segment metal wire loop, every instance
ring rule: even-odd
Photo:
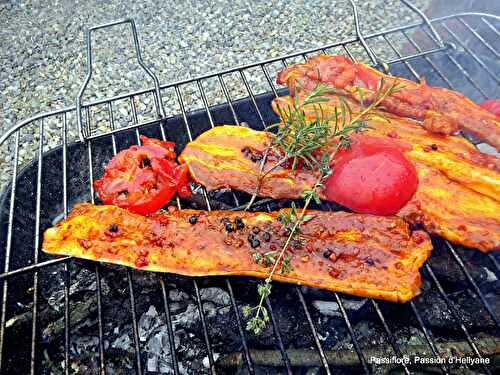
[[[135,50],[137,62],[153,81],[154,83],[154,98],[156,106],[157,115],[159,119],[165,119],[165,112],[162,100],[159,80],[155,73],[145,64],[142,58],[137,29],[135,22],[132,17],[94,26],[89,28],[85,31],[85,35],[87,48],[87,74],[85,79],[79,90],[76,102],[76,112],[77,122],[80,139],[84,141],[91,135],[90,124],[84,125],[82,119],[82,98],[85,90],[92,76],[93,70],[92,40],[91,37],[92,31],[108,28],[123,24],[129,24],[131,28]]]
[[[369,46],[364,37],[361,31],[357,6],[354,0],[349,0],[352,6],[355,25],[356,34],[357,38],[367,53],[373,65],[377,67],[383,69],[384,73],[388,73],[389,68],[388,64],[381,60],[377,56]]]
[[[434,27],[427,16],[417,7],[411,3],[407,0],[401,0],[405,5],[419,15],[419,16],[427,26],[430,30],[432,34],[431,37],[437,44],[440,48],[442,48],[446,46],[445,42],[442,39],[439,34]]]

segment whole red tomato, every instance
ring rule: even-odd
[[[349,149],[340,151],[334,158],[333,173],[325,182],[325,193],[327,198],[351,209],[355,212],[379,215],[391,215],[397,213],[411,198],[417,189],[418,183],[415,167],[403,154],[404,149],[393,142],[383,140],[379,138],[362,135],[355,138]]]
[[[498,117],[500,117],[500,99],[489,99],[491,100],[487,100],[480,104],[481,107],[486,110],[494,114]]]

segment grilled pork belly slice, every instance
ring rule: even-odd
[[[265,263],[265,253],[279,251],[282,247],[287,236],[282,224],[277,220],[279,213],[180,210],[172,213],[160,213],[147,217],[135,214],[115,206],[79,204],[73,210],[69,217],[44,233],[43,251],[49,253],[123,265],[143,270],[174,273],[191,276],[228,275],[252,276],[265,279],[271,270],[270,265]],[[399,217],[381,217],[340,212],[326,212],[309,210],[313,218],[301,225],[300,241],[293,241],[287,253],[290,259],[291,270],[273,275],[273,280],[309,286],[365,297],[371,297],[396,302],[406,302],[418,294],[421,281],[419,269],[430,255],[433,246],[427,234],[421,231],[410,232],[407,224]]]
[[[302,89],[309,90],[314,89],[320,81],[341,90],[341,94],[359,100],[359,91],[363,92],[363,100],[370,101],[373,97],[381,80],[391,85],[397,80],[403,87],[400,91],[383,100],[382,105],[386,111],[394,114],[419,120],[431,132],[448,135],[455,133],[460,130],[486,142],[500,150],[500,118],[476,104],[462,94],[444,88],[427,86],[425,82],[419,83],[399,77],[388,76],[363,64],[356,64],[342,56],[333,56],[319,55],[308,59],[306,63],[291,65],[279,73],[277,82],[288,86],[292,95]]]
[[[436,167],[439,163],[433,157],[433,149],[427,153],[422,151],[417,154],[408,151],[404,154],[414,162],[419,178],[419,186],[414,197],[399,213],[411,223],[424,225],[427,231],[441,235],[452,242],[487,252],[500,249],[500,202],[486,195],[477,192],[449,178]],[[218,126],[202,134],[195,140],[187,145],[180,156],[180,161],[188,164],[192,178],[210,190],[229,188],[253,194],[258,183],[260,160],[273,135],[269,133],[236,126]],[[279,199],[297,199],[306,190],[311,190],[317,178],[317,172],[306,169],[300,169],[293,172],[285,166],[274,169],[263,179],[258,196]],[[275,166],[276,161],[270,158],[264,167],[265,172]],[[473,166],[464,159],[462,167],[465,171]],[[398,131],[398,125],[394,123],[394,128],[402,138],[403,133]],[[439,144],[445,147],[447,142],[443,138]],[[422,163],[428,153],[428,164]],[[442,152],[441,156],[446,160],[447,154]],[[448,163],[443,163],[442,168],[446,169]],[[325,198],[320,190],[320,198]],[[471,174],[472,179],[476,174]]]
[[[500,201],[500,159],[492,155],[482,153],[463,137],[455,136],[445,136],[429,133],[414,121],[378,111],[374,111],[367,122],[368,128],[366,134],[384,139],[400,145],[404,149],[408,149],[405,154],[411,160],[426,164],[443,173],[450,179],[459,183],[468,188],[488,196],[493,199]],[[276,114],[284,116],[290,112],[282,109],[291,108],[294,99],[289,96],[284,96],[274,100],[272,104]],[[333,116],[335,107],[340,108],[340,98],[335,95],[328,95],[328,101],[321,103],[321,109],[324,116]],[[314,105],[301,106],[305,116],[309,119],[314,120],[318,112]],[[352,100],[342,98],[349,106],[355,115],[360,111],[360,106]],[[299,94],[299,103],[303,103],[304,94]],[[346,113],[347,119],[350,113]]]

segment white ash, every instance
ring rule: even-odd
[[[486,282],[493,282],[498,280],[497,276],[490,270],[486,267],[483,267],[484,270],[486,275]]]
[[[331,301],[326,301],[316,300],[311,303],[321,314],[332,317],[342,317],[342,312],[341,314],[340,308],[337,302]],[[352,310],[356,311],[363,307],[366,303],[368,299],[356,300],[349,300],[345,299],[343,302],[343,305],[346,310]]]
[[[168,328],[163,315],[158,314],[155,306],[151,305],[146,313],[142,315],[138,322],[139,338],[140,342],[147,342],[144,346],[144,351],[146,354],[146,365],[148,371],[164,373],[168,374],[173,373],[173,362],[170,345]],[[174,339],[176,348],[180,345],[180,336],[175,334]]]
[[[139,341],[143,342],[146,341],[150,334],[150,333],[163,324],[162,320],[159,315],[155,307],[156,306],[151,305],[146,313],[143,314],[140,318],[138,324]]]
[[[132,326],[128,325],[118,330],[119,333],[122,332],[111,344],[111,347],[116,349],[120,349],[124,351],[133,352],[133,341],[131,335],[131,327]]]
[[[92,272],[82,267],[75,278],[75,281],[70,284],[69,291],[69,295],[70,297],[76,293],[76,292],[80,293],[83,291],[95,291],[97,286],[95,278]],[[48,297],[47,301],[50,306],[57,311],[61,311],[64,307],[64,300],[65,296],[64,285],[64,281],[60,281],[61,288],[56,290]],[[109,294],[109,287],[105,279],[101,279],[101,290],[103,294]]]
[[[195,304],[189,304],[184,312],[179,313],[173,318],[172,322],[175,327],[180,326],[189,329],[193,329],[197,326],[200,319],[198,308]]]
[[[202,363],[204,367],[208,369],[210,366],[210,362],[208,356],[207,356],[203,358]],[[216,352],[214,352],[213,355],[213,360],[216,361],[217,361],[220,356],[220,354]]]

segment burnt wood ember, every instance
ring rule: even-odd
[[[462,353],[477,359],[472,344],[484,355],[492,353],[484,341],[499,341],[500,259],[498,255],[475,253],[460,247],[453,247],[439,238],[434,239],[434,253],[422,272],[422,293],[410,304],[399,305],[348,296],[311,288],[274,284],[269,304],[271,320],[259,338],[245,330],[242,306],[256,304],[258,281],[241,277],[221,278],[192,278],[143,272],[72,259],[57,258],[41,253],[38,235],[61,220],[77,202],[92,202],[91,180],[101,175],[105,164],[113,155],[114,145],[118,151],[136,144],[137,133],[175,141],[177,154],[192,139],[217,124],[240,124],[258,130],[279,120],[270,107],[275,95],[288,95],[288,91],[269,86],[262,95],[261,88],[253,85],[253,74],[267,75],[272,85],[275,71],[283,69],[279,58],[270,62],[219,74],[211,78],[220,82],[229,103],[208,108],[203,101],[208,77],[189,81],[188,85],[198,86],[201,100],[187,109],[187,101],[179,102],[180,114],[158,123],[152,110],[152,123],[72,144],[48,151],[42,130],[47,122],[56,122],[63,131],[61,142],[65,140],[67,128],[76,126],[74,109],[69,108],[27,122],[18,133],[15,128],[0,146],[1,160],[12,160],[19,153],[27,153],[22,141],[26,132],[44,145],[35,161],[23,168],[19,163],[15,176],[6,176],[13,181],[0,196],[0,301],[1,373],[86,373],[128,374],[137,372],[167,374],[207,374],[214,372],[225,374],[305,374],[369,372],[382,375],[393,367],[364,363],[372,354],[423,353],[429,358],[447,354],[449,346],[462,348]],[[454,16],[432,22],[445,41],[455,43],[458,47],[441,49],[429,36],[428,29],[416,24],[414,28],[366,37],[368,45],[383,44],[381,58],[388,60],[392,74],[415,80],[418,72],[430,85],[446,87],[462,92],[479,104],[488,97],[500,97],[498,77],[489,74],[500,70],[495,43],[500,28],[497,17]],[[180,200],[182,208],[222,210],[242,209],[250,195],[225,189],[207,193],[198,186],[193,186],[195,194],[188,200]],[[88,125],[92,134],[98,135],[96,113],[109,106],[115,120],[107,119],[110,127],[136,125],[135,119],[118,120],[118,108],[123,99],[112,98],[99,104],[87,103],[81,114],[89,110]],[[290,206],[291,200],[263,200],[254,202],[253,211],[274,211]],[[462,365],[445,365],[448,373],[487,372],[487,368]],[[354,39],[325,51],[346,54],[363,45]],[[185,98],[186,84],[162,88],[162,95]],[[340,210],[339,205],[323,203],[313,209]],[[231,74],[240,82],[239,88],[228,84]],[[442,152],[441,144],[436,151],[429,142],[429,155]],[[487,144],[478,144],[478,149],[494,153]],[[263,245],[265,241],[262,227],[256,237]],[[298,62],[300,57],[283,59],[288,64]],[[234,220],[235,232],[252,228],[241,228]],[[422,369],[443,372],[443,367],[438,367]],[[247,99],[231,100],[241,95],[240,88]],[[139,93],[132,93],[130,99],[135,102]],[[491,364],[488,369],[492,373],[499,370]],[[310,362],[302,362],[305,353]],[[196,105],[203,110],[191,111]],[[143,95],[154,95],[151,89]]]

